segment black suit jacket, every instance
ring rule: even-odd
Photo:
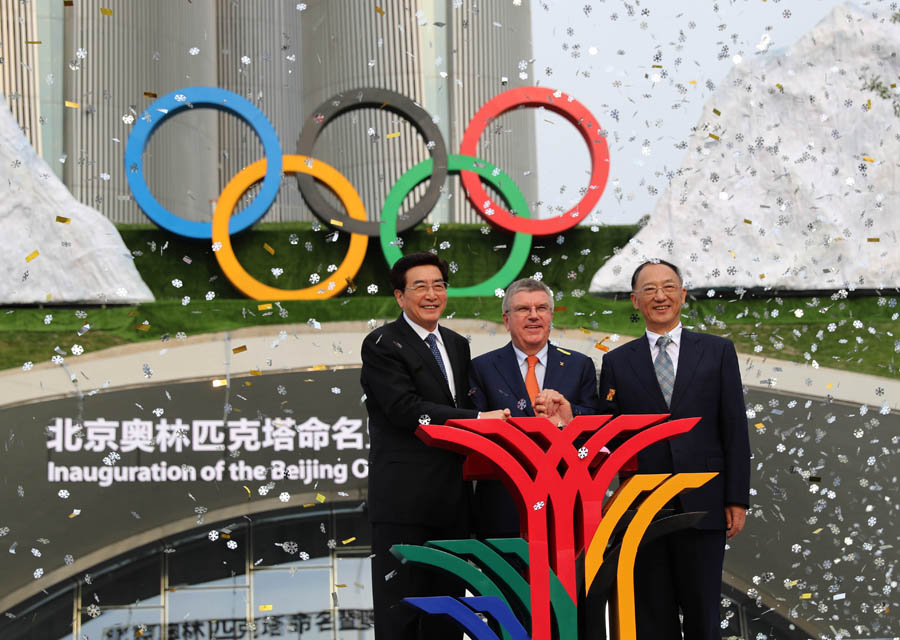
[[[473,359],[470,377],[472,398],[475,405],[481,411],[509,408],[513,417],[535,416],[511,341],[505,346]],[[565,396],[572,406],[573,415],[592,415],[597,413],[598,402],[596,368],[591,358],[578,352],[559,349],[551,344],[548,349],[543,388],[552,388]],[[520,530],[519,518],[516,505],[506,488],[499,480],[481,480],[477,483],[475,495],[475,510],[476,532],[481,538],[517,536]]]
[[[368,502],[371,522],[444,526],[467,517],[469,508],[468,484],[462,480],[462,455],[427,446],[414,434],[423,416],[427,416],[431,424],[443,424],[452,419],[469,419],[478,417],[467,394],[471,351],[466,339],[449,329],[438,327],[450,361],[457,395],[455,399],[431,351],[401,315],[399,319],[373,331],[364,339],[361,350],[362,361],[361,384],[365,394],[370,440]]]
[[[481,411],[509,408],[513,417],[535,416],[511,341],[505,346],[477,357],[472,362],[470,377],[473,403]],[[543,387],[554,389],[567,398],[572,406],[573,415],[591,415],[596,413],[598,405],[596,369],[592,359],[582,353],[560,349],[552,344],[548,346],[547,363]],[[524,400],[524,408],[519,408],[519,403]]]
[[[683,330],[671,405],[667,408],[655,374],[649,343],[646,335],[608,352],[602,360],[599,390],[601,413],[626,414],[671,413],[671,419],[701,417],[700,422],[689,432],[667,441],[656,443],[638,454],[639,473],[719,472],[718,476],[701,487],[681,494],[678,498],[683,511],[708,511],[697,527],[703,529],[725,529],[724,507],[729,504],[749,506],[750,449],[743,391],[736,353],[732,342],[724,338]]]

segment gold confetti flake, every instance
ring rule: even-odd
[[[863,160],[870,163],[874,163],[874,158],[866,156],[865,157],[864,155]]]
[[[148,331],[150,327],[150,323],[147,321],[145,321],[135,326],[137,327],[135,328],[140,331]]]
[[[869,237],[871,238],[867,238],[867,242],[874,243],[880,242],[880,238],[878,237]]]
[[[222,387],[227,385],[227,380],[225,379],[214,379],[212,382],[213,389],[214,388]]]
[[[71,221],[71,219],[67,217],[61,216],[56,216],[56,222],[63,224],[69,224]]]
[[[719,142],[720,138],[718,135],[712,133],[709,133],[708,136],[713,139]]]
[[[347,586],[348,585],[342,583],[340,584],[335,584],[336,588],[346,588]]]
[[[259,611],[272,611],[273,609],[273,605],[271,604],[261,604],[263,605],[259,605]]]
[[[26,263],[29,263],[40,255],[38,250],[34,250],[29,254],[25,257]]]
[[[255,369],[251,369],[250,372],[251,375],[257,376],[261,376],[262,374],[263,373],[259,370]]]
[[[595,348],[604,352],[604,353],[609,352],[610,348],[606,346],[601,343],[602,342],[596,342],[594,346]]]
[[[271,310],[273,306],[271,303],[262,303],[264,304],[259,304],[257,308],[258,308],[259,311],[267,310]]]
[[[341,227],[343,226],[343,222],[339,220],[333,219],[331,219],[328,223],[334,226]]]
[[[101,7],[100,9],[100,13],[105,16],[113,16],[113,11],[111,8]]]
[[[159,95],[155,92],[146,91],[144,92],[143,93],[144,97],[149,98],[156,99]]]
[[[720,116],[721,114],[721,113],[717,108],[713,108],[713,110],[712,110],[715,115]]]
[[[743,222],[747,224],[751,224],[752,226],[752,220],[748,219],[744,218],[746,219],[743,219]]]
[[[271,255],[275,255],[275,250],[267,243],[263,243],[263,248]]]
[[[70,108],[76,109],[80,108],[80,104],[72,101],[66,100],[65,103],[65,107]]]
[[[243,489],[244,488],[248,495],[248,499],[252,498],[252,493],[250,489],[246,485],[242,485]]]
[[[233,354],[237,354],[240,353],[247,351],[247,346],[245,345],[240,345],[242,346],[234,347],[232,350]]]
[[[812,598],[812,593],[809,592],[801,594],[800,599],[807,600]]]
[[[326,500],[326,496],[320,493],[316,493],[316,501],[320,503],[324,503]]]
[[[386,14],[385,13],[384,9],[376,5],[375,10],[379,15],[383,16]]]
[[[357,540],[358,539],[354,536],[349,538],[342,540],[342,544],[345,545],[349,544]]]
[[[570,356],[571,354],[572,353],[561,348],[557,347],[557,350],[565,355]]]
[[[314,371],[319,371],[326,370],[327,366],[323,364],[317,364],[312,367],[313,372]]]
[[[733,259],[736,259],[736,254],[731,250],[729,250],[729,253]]]
[[[764,273],[760,273],[762,274],[759,274],[759,279],[765,279],[766,275]]]
[[[42,41],[40,40],[32,40],[28,41],[25,41],[25,44],[33,45],[37,45],[42,44]]]
[[[399,137],[401,135],[400,132],[393,132],[386,135],[385,138],[388,139]]]
[[[759,430],[764,429],[765,427],[764,423],[760,422],[755,424],[754,427]]]

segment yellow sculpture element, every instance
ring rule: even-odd
[[[322,300],[338,295],[347,287],[357,273],[364,259],[368,243],[368,237],[360,234],[351,234],[350,246],[344,259],[336,271],[324,281],[302,289],[288,290],[273,287],[260,282],[251,276],[239,263],[232,248],[229,227],[230,216],[240,198],[250,186],[264,177],[266,170],[266,160],[262,159],[242,169],[224,188],[217,203],[212,220],[212,245],[220,245],[215,255],[221,269],[235,287],[248,297],[259,300],[269,299],[290,300]],[[350,217],[361,220],[367,220],[364,206],[356,190],[344,176],[328,164],[302,155],[283,155],[283,173],[305,173],[313,176],[330,188],[339,198]]]
[[[632,476],[621,485],[610,501],[606,512],[585,553],[585,589],[587,593],[603,561],[604,552],[617,523],[640,494],[646,491],[653,491],[637,509],[637,513],[629,524],[624,534],[618,558],[616,595],[615,600],[616,613],[613,617],[613,637],[619,640],[636,640],[636,625],[634,595],[634,565],[639,545],[652,520],[668,501],[684,490],[700,487],[718,474],[713,473],[649,474]]]

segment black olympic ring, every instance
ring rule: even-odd
[[[360,88],[334,95],[317,107],[304,123],[298,143],[298,154],[314,159],[313,149],[315,142],[323,129],[332,119],[345,112],[368,107],[373,107],[388,110],[407,119],[425,139],[433,162],[433,171],[424,195],[397,223],[397,233],[403,232],[425,219],[437,203],[448,172],[448,156],[445,142],[439,129],[425,109],[406,96],[386,89]],[[380,222],[368,220],[363,221],[349,217],[345,212],[330,205],[315,185],[315,179],[312,175],[298,173],[296,177],[302,196],[318,218],[330,225],[348,232],[374,237],[380,236]]]

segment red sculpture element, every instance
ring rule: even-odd
[[[532,638],[538,640],[551,638],[549,567],[553,568],[573,601],[577,603],[576,558],[592,539],[603,517],[602,508],[606,492],[613,478],[625,462],[651,444],[688,432],[701,418],[690,418],[664,422],[668,414],[623,415],[611,421],[611,416],[579,416],[561,430],[545,418],[512,418],[508,420],[454,420],[445,425],[422,425],[416,433],[427,445],[452,450],[467,456],[464,472],[468,479],[500,478],[517,501],[523,537],[529,542],[529,580],[531,587]],[[603,447],[623,434],[642,429],[617,446],[611,455],[600,454]],[[584,435],[595,431],[580,448],[574,443]]]

